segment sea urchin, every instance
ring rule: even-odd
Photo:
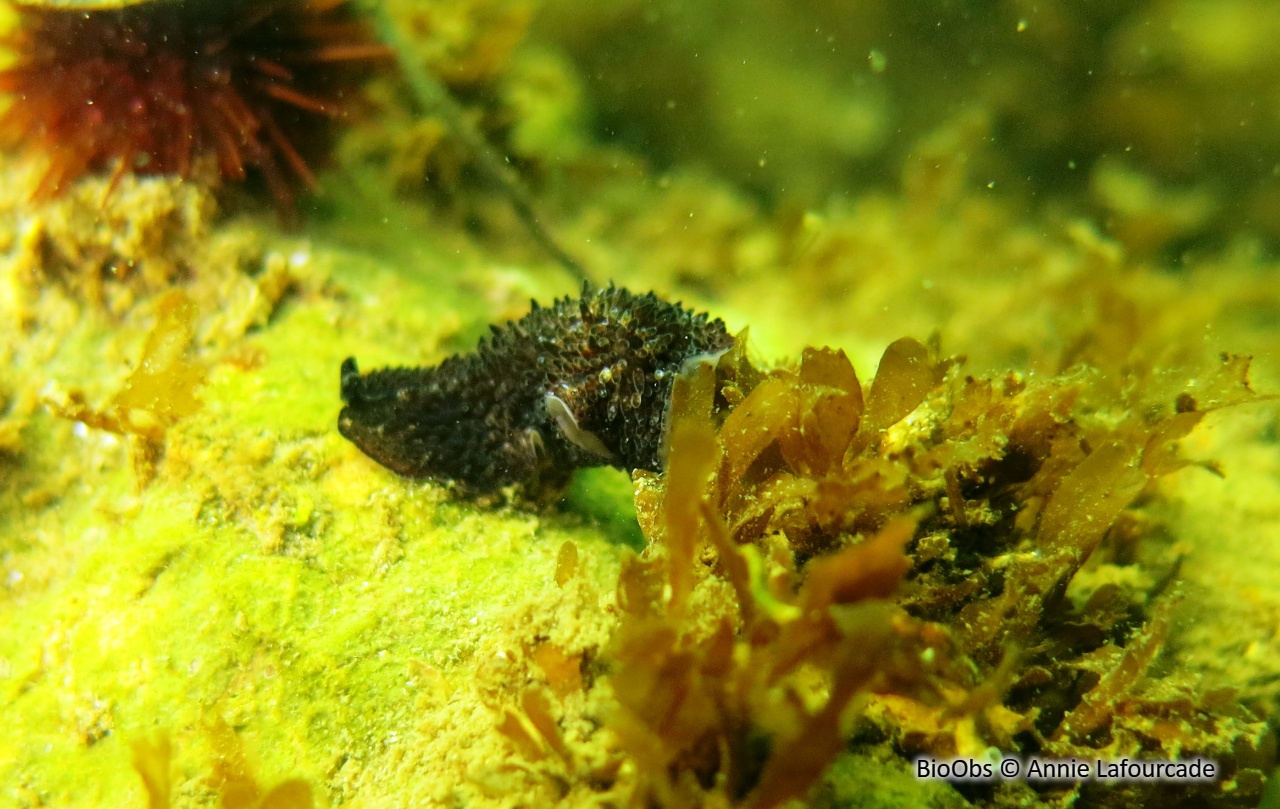
[[[28,0],[17,6],[17,23],[0,43],[14,52],[12,65],[0,72],[0,91],[10,95],[9,107],[0,114],[0,140],[43,152],[49,163],[35,190],[36,197],[54,197],[69,182],[89,172],[190,175],[199,161],[213,158],[223,178],[238,181],[256,173],[266,184],[281,210],[292,210],[296,187],[316,185],[311,166],[324,157],[331,140],[330,122],[346,115],[345,97],[355,89],[361,67],[388,54],[344,0],[117,0],[115,8]]]

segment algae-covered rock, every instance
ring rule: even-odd
[[[413,64],[430,71],[537,204],[522,210],[457,130],[388,69],[292,225],[199,169],[185,179],[102,172],[37,202],[24,195],[42,168],[23,155],[0,155],[0,323],[0,804],[20,806],[877,806],[1256,806],[1277,756],[1269,723],[1280,697],[1276,542],[1278,319],[1269,93],[1275,9],[1260,1],[1005,5],[981,13],[953,4],[660,3],[460,1],[386,4]],[[664,474],[580,474],[563,500],[541,506],[393,476],[338,435],[339,367],[352,354],[366,367],[435,365],[501,324],[580,286],[526,226],[532,217],[602,286],[611,280],[724,318],[740,347],[678,388]],[[956,783],[915,777],[913,757],[1211,757],[1224,768],[1214,783]]]

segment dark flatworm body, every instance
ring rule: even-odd
[[[585,284],[581,298],[558,300],[548,309],[533,302],[531,311],[517,322],[494,327],[474,353],[454,356],[431,368],[389,368],[361,374],[353,357],[342,364],[340,432],[374,460],[401,475],[453,480],[466,492],[487,493],[517,482],[537,491],[563,486],[576,468],[609,465],[626,470],[663,470],[667,411],[675,377],[692,364],[720,355],[734,344],[723,323],[648,294],[638,296],[620,288],[594,289]]]

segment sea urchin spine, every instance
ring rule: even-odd
[[[38,197],[53,197],[71,181],[90,172],[190,175],[199,159],[213,157],[223,178],[239,181],[254,173],[261,177],[282,210],[292,210],[297,186],[315,187],[311,166],[326,155],[331,133],[327,123],[346,114],[345,96],[355,89],[361,67],[388,54],[344,0],[147,0],[116,8],[87,10],[30,2],[17,6],[18,23],[0,42],[14,53],[13,65],[0,72],[0,91],[10,95],[9,107],[0,115],[0,140],[44,152],[49,164],[34,193]]]

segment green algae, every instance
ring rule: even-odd
[[[827,784],[812,803],[816,807],[841,807],[845,809],[868,809],[908,805],[930,809],[959,809],[970,804],[955,791],[941,782],[932,782],[922,788],[909,763],[872,756],[861,757],[849,755],[840,758],[833,765]]]
[[[129,742],[165,731],[175,742],[174,770],[190,779],[207,772],[217,755],[210,728],[223,721],[244,741],[259,772],[275,779],[297,774],[321,784],[345,761],[377,759],[394,739],[415,729],[416,666],[430,666],[459,688],[468,674],[456,665],[526,594],[552,587],[555,552],[570,537],[601,563],[617,555],[611,544],[583,525],[510,511],[481,514],[469,505],[444,503],[434,487],[408,486],[373,464],[335,434],[337,366],[353,352],[372,364],[431,360],[459,322],[455,307],[429,288],[371,268],[359,255],[328,253],[340,292],[292,299],[244,343],[252,365],[217,362],[198,392],[202,407],[166,431],[166,462],[159,477],[139,492],[121,438],[92,432],[76,442],[68,425],[43,412],[33,414],[23,435],[28,448],[5,489],[9,519],[3,547],[11,584],[0,645],[6,685],[1,699],[11,729],[0,752],[0,780],[41,802],[82,805],[141,802],[141,783],[129,764]],[[55,467],[52,455],[71,452],[83,463],[104,452],[103,466],[84,471],[79,496],[69,491],[41,514],[26,513],[19,502],[22,476]],[[81,339],[63,345],[72,358],[91,356],[86,347],[109,335],[110,323],[91,319]],[[68,361],[49,367],[50,375],[89,376],[89,365]],[[210,787],[187,780],[184,801]],[[57,531],[33,542],[22,529]],[[378,303],[397,300],[394,314]]]

